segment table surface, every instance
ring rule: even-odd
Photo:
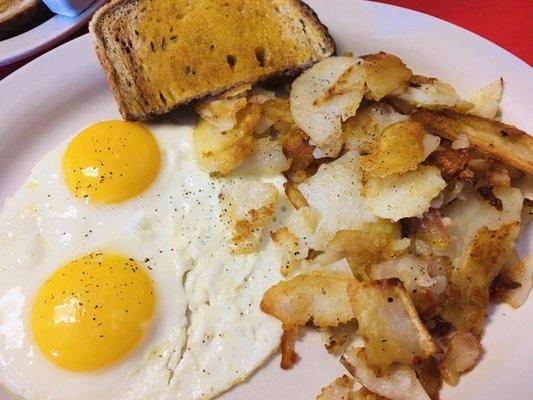
[[[490,40],[514,54],[529,64],[533,66],[533,30],[530,25],[533,20],[533,0],[448,0],[444,1],[430,0],[381,0],[381,2],[395,5],[415,10],[446,20],[478,34]],[[40,54],[0,68],[0,80],[41,54]],[[57,45],[64,43],[87,32],[87,27],[85,27]]]

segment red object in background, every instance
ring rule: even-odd
[[[533,18],[533,0],[390,0],[380,0],[380,2],[399,6],[422,12],[456,24],[490,40],[511,52],[533,66],[533,29],[531,25]],[[35,57],[29,58],[7,66],[0,67],[0,80],[8,75]],[[63,43],[87,32],[86,26],[69,38],[60,43]]]
[[[455,24],[486,38],[514,54],[529,64],[533,66],[533,29],[532,25],[533,19],[533,0],[399,0],[379,0],[379,2],[400,6],[431,15]]]

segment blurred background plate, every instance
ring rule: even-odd
[[[92,5],[76,17],[68,17],[56,15],[34,28],[28,31],[8,39],[0,41],[0,66],[15,62],[29,56],[33,55],[54,45],[74,32],[84,25],[92,16],[96,10],[108,0],[96,0]]]

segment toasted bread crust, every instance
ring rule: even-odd
[[[127,4],[131,6],[132,0],[112,0],[95,13],[90,23],[89,28],[93,38],[93,42],[96,53],[117,103],[121,114],[126,120],[147,120],[169,112],[181,105],[184,105],[207,96],[214,95],[244,83],[253,83],[258,80],[264,80],[282,76],[291,76],[311,66],[317,59],[312,59],[301,65],[297,65],[261,75],[258,79],[244,79],[214,90],[200,92],[196,95],[182,99],[169,107],[162,107],[150,112],[144,109],[139,112],[132,111],[128,101],[128,94],[123,88],[118,71],[113,60],[113,56],[107,49],[105,36],[102,32],[102,25],[106,22],[104,17],[114,13]],[[306,23],[311,24],[321,35],[322,50],[326,56],[335,54],[336,49],[334,41],[330,35],[327,27],[322,24],[313,10],[301,0],[286,0],[293,6],[297,8],[306,19]],[[138,77],[132,75],[131,79],[136,85],[138,100],[146,104],[148,103],[141,88],[141,84],[137,81]],[[139,2],[143,0],[135,0]]]

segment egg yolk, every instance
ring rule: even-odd
[[[60,367],[74,371],[86,371],[98,369],[110,365],[125,356],[140,340],[154,311],[155,303],[154,289],[151,280],[141,265],[133,259],[114,254],[93,253],[69,262],[54,272],[40,289],[34,301],[31,317],[33,336],[38,348],[47,358]]]
[[[65,182],[70,191],[77,197],[87,199],[92,202],[103,203],[114,203],[123,201],[139,194],[147,188],[157,175],[160,163],[160,153],[156,142],[150,131],[142,125],[136,123],[117,120],[110,120],[101,122],[91,125],[80,132],[69,144],[63,156],[62,168]]]

